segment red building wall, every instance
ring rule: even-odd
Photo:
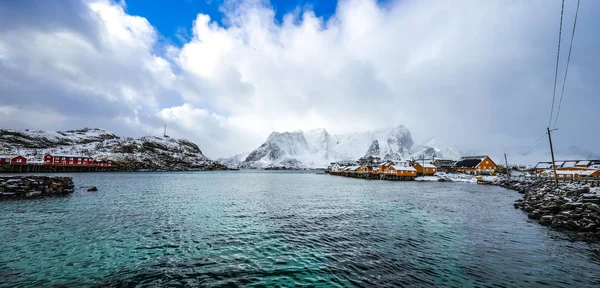
[[[25,157],[18,155],[20,156],[13,157],[10,162],[10,164],[17,165],[26,165],[27,163],[27,159]]]

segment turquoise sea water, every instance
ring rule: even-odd
[[[523,212],[511,206],[520,194],[497,187],[458,183],[430,183],[371,181],[305,173],[241,172],[143,173],[92,173],[72,175],[77,186],[94,185],[100,189],[94,193],[79,189],[69,197],[0,202],[0,287],[81,286],[115,287],[156,286],[368,286],[470,287],[475,286],[518,287],[550,286],[555,287],[597,287],[600,282],[600,245],[569,241],[565,235],[529,221]]]

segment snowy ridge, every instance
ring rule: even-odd
[[[110,159],[114,161],[126,170],[207,170],[224,169],[225,167],[207,158],[201,151],[197,145],[187,140],[149,136],[138,138],[120,137],[105,129],[94,129],[86,128],[80,130],[60,131],[0,130],[0,154],[17,154],[25,156],[31,161],[41,161],[45,153],[87,156],[98,159]]]
[[[238,167],[242,164],[249,154],[250,153],[242,153],[226,158],[218,158],[217,161],[222,164],[229,168],[230,168],[234,169]]]
[[[426,157],[427,158],[436,157],[440,158],[445,157],[442,151],[448,151],[451,157],[460,158],[460,152],[454,148],[442,146],[436,143],[433,147],[422,145],[415,146],[410,132],[405,126],[401,125],[392,129],[384,129],[366,132],[336,135],[330,134],[324,129],[317,129],[306,132],[301,131],[289,132],[273,132],[262,145],[250,153],[238,167],[259,169],[274,168],[290,168],[295,169],[326,168],[331,162],[356,160],[364,156],[372,156],[387,160],[395,160]],[[222,159],[223,163],[235,163],[234,157]]]

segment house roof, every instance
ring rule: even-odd
[[[416,169],[412,167],[408,166],[393,165],[389,168],[392,168],[399,171],[416,171]]]
[[[419,163],[415,163],[415,165],[417,164],[425,168],[437,168],[436,166],[430,163],[424,163],[426,164]]]
[[[539,162],[539,164],[538,162],[534,168],[535,169],[548,169],[552,167],[551,162]]]
[[[482,158],[478,158],[462,159],[455,163],[454,167],[461,168],[474,168],[484,159]]]
[[[565,161],[563,165],[561,166],[567,168],[575,167],[577,163],[577,161]]]
[[[54,155],[48,154],[54,157],[58,157],[73,158],[93,158],[88,156],[74,155],[59,155],[61,154]]]
[[[477,159],[481,161],[482,160],[487,157],[489,156],[485,155],[482,155],[484,156],[465,156],[460,158],[459,161],[460,162],[462,160],[466,160]]]
[[[578,161],[576,165],[577,166],[586,166],[586,167],[592,162],[589,160],[581,160],[583,161]]]
[[[11,159],[15,157],[19,156],[21,155],[0,155],[0,159]]]

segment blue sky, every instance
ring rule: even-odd
[[[224,14],[219,10],[224,1],[220,0],[155,0],[151,1],[143,0],[126,0],[127,14],[145,17],[156,29],[166,41],[179,46],[183,44],[179,36],[187,38],[191,37],[190,33],[193,23],[198,13],[209,15],[213,21],[217,21],[219,24],[223,25],[222,21]],[[271,6],[275,12],[277,21],[281,21],[284,15],[293,11],[298,8],[308,7],[315,12],[317,17],[322,17],[325,21],[334,14],[337,4],[337,0],[308,1],[302,0],[271,0],[267,4]]]

